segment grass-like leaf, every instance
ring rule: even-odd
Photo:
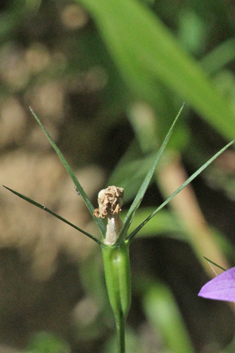
[[[123,226],[116,242],[115,245],[121,245],[123,241],[127,238],[126,235],[131,223],[135,213],[139,206],[141,201],[140,199],[139,205],[138,203],[134,209],[133,209],[131,213],[129,211],[128,213],[129,215],[126,220]]]
[[[44,127],[39,119],[31,107],[30,106],[30,110],[33,115],[44,132],[55,151],[59,157],[63,165],[70,176],[72,180],[83,199],[90,213],[97,224],[100,230],[103,237],[105,236],[106,228],[102,220],[98,218],[93,215],[94,209],[94,208],[87,195],[77,179],[71,168],[67,162],[63,155],[55,143],[50,135]]]
[[[217,264],[211,260],[204,256],[203,257],[204,259],[215,266],[223,270],[224,271],[226,271],[226,269],[221,266]]]
[[[204,164],[194,173],[172,194],[148,217],[128,236],[128,240],[131,241],[138,232],[146,223],[150,221],[152,217],[156,215],[157,213],[158,212],[170,202],[174,196],[175,196],[182,190],[193,180],[205,169],[220,155],[229,147],[234,143],[235,139],[234,139],[220,150]]]
[[[125,218],[124,223],[125,227],[125,231],[127,231],[130,225],[135,212],[139,206],[143,198],[146,191],[151,180],[158,163],[169,140],[171,136],[176,122],[181,113],[184,106],[185,105],[182,105],[167,134],[158,152],[154,161],[141,186]]]
[[[103,243],[98,239],[92,235],[78,227],[73,224],[57,214],[46,207],[31,199],[26,196],[15,191],[8,187],[3,185],[4,189],[5,188],[19,197],[41,209],[47,212],[60,220],[74,228],[80,232],[84,234],[90,238],[95,241],[100,245]]]

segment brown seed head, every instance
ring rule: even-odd
[[[94,216],[100,218],[110,218],[119,213],[122,209],[121,209],[123,202],[124,193],[124,189],[114,186],[110,186],[106,189],[104,189],[99,192],[98,196],[98,200],[99,208],[95,209],[94,212]]]

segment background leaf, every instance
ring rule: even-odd
[[[235,114],[229,105],[197,63],[188,54],[182,50],[172,35],[156,16],[153,15],[146,5],[136,0],[121,0],[117,2],[113,0],[79,0],[89,11],[94,19],[105,42],[114,60],[122,75],[123,79],[140,98],[149,101],[153,104],[158,98],[154,93],[154,87],[159,79],[165,85],[179,94],[182,100],[191,105],[197,111],[213,126],[228,139],[234,138],[235,120]]]

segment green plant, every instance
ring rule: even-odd
[[[110,303],[114,314],[116,324],[118,340],[118,353],[125,353],[125,322],[129,309],[131,298],[131,283],[129,253],[129,247],[131,242],[140,229],[145,226],[148,222],[182,190],[222,153],[233,144],[234,140],[229,143],[212,157],[193,174],[169,197],[129,234],[128,230],[132,222],[133,216],[140,205],[146,191],[165,148],[171,136],[177,120],[184,106],[180,110],[155,157],[154,161],[141,186],[122,224],[119,214],[121,210],[123,199],[123,189],[115,186],[112,186],[100,191],[98,199],[99,203],[99,208],[95,209],[86,194],[69,165],[51,137],[42,124],[32,109],[30,108],[33,115],[45,133],[75,185],[75,186],[82,197],[90,213],[94,219],[101,233],[101,239],[98,238],[86,232],[55,213],[46,207],[27,197],[5,186],[4,187],[13,193],[34,205],[46,211],[90,238],[96,242],[101,248],[102,252],[106,282]],[[103,221],[105,217],[107,220],[107,227]]]

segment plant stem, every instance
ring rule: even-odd
[[[118,345],[118,353],[125,353],[125,317],[122,315],[117,316],[115,317],[116,325],[117,337]]]
[[[102,245],[102,252],[105,276],[109,299],[114,315],[115,319],[117,335],[118,345],[118,353],[125,353],[125,321],[130,307],[131,297],[131,279],[129,253],[129,243],[123,243],[121,247],[114,245]]]

